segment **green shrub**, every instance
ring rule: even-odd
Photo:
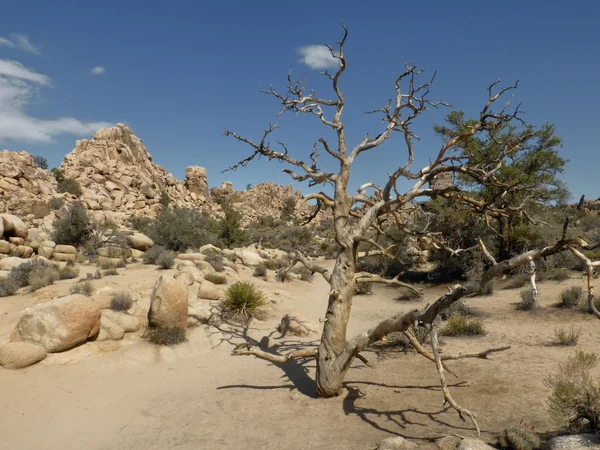
[[[53,198],[49,200],[49,205],[52,210],[56,211],[60,209],[64,204],[64,199],[60,197],[53,197]]]
[[[57,183],[57,189],[56,189],[58,193],[69,193],[78,197],[84,194],[83,193],[82,189],[78,181],[73,178],[68,177],[63,179]]]
[[[227,289],[225,298],[223,302],[223,312],[225,317],[244,324],[248,323],[254,318],[260,318],[264,316],[264,308],[267,303],[266,296],[264,292],[256,288],[252,282],[246,281],[236,282]]]
[[[521,302],[517,305],[517,309],[523,311],[530,311],[536,309],[537,303],[535,300],[533,292],[531,289],[526,289],[520,292]]]
[[[372,292],[372,283],[359,282],[355,284],[354,294],[357,295],[370,295]]]
[[[116,268],[112,268],[110,269],[104,270],[101,275],[106,276],[108,276],[119,275],[119,274]]]
[[[572,286],[562,291],[559,297],[559,303],[556,305],[561,308],[566,308],[570,309],[576,307],[581,301],[583,296],[583,292],[581,287],[577,286]]]
[[[292,196],[289,196],[284,199],[283,206],[281,213],[281,220],[285,221],[289,221],[293,219],[296,206],[297,202],[296,198]]]
[[[75,284],[71,287],[70,292],[72,294],[79,294],[83,295],[88,296],[88,297],[92,295],[94,290],[93,287],[92,283],[90,281],[86,280],[87,281],[82,281]]]
[[[580,351],[577,351],[575,355],[559,365],[557,373],[546,378],[544,382],[552,391],[549,401],[549,410],[554,417],[563,421],[571,427],[581,426],[587,422],[593,430],[597,430],[600,425],[600,386],[594,379],[591,372],[598,362],[597,355]]]
[[[253,276],[262,278],[263,277],[267,276],[267,267],[265,263],[260,263],[259,265],[255,267],[253,274]]]
[[[519,426],[515,426],[505,429],[498,438],[498,442],[500,447],[505,450],[538,450],[541,446],[541,442],[537,434],[533,431],[533,427],[527,427],[522,422]]]
[[[558,346],[572,346],[576,345],[582,333],[581,328],[576,328],[574,325],[569,328],[559,328],[555,329],[554,337],[551,344]]]
[[[245,239],[245,233],[241,226],[242,217],[240,213],[236,211],[230,203],[226,202],[221,204],[225,216],[219,221],[219,237],[227,247],[230,247],[242,243]]]
[[[416,292],[410,289],[407,289],[401,288],[400,293],[395,299],[395,300],[400,301],[420,301],[422,297],[422,295],[420,292]]]
[[[174,208],[162,207],[156,219],[144,220],[131,219],[137,229],[152,239],[156,246],[164,247],[169,250],[180,253],[190,249],[197,249],[209,243],[219,247],[222,243],[219,238],[219,222],[198,210],[190,210],[182,208]]]
[[[174,264],[175,259],[175,255],[171,252],[165,251],[157,258],[156,263],[161,269],[166,270],[172,268]]]
[[[48,162],[46,158],[42,156],[34,156],[34,160],[37,167],[41,169],[47,170],[48,168]]]
[[[79,275],[79,269],[71,266],[66,266],[66,267],[58,269],[59,277],[60,280],[71,279],[77,278]]]
[[[440,334],[444,336],[470,336],[485,335],[485,328],[483,322],[477,319],[468,319],[461,315],[453,315],[448,318],[444,327],[440,330]]]
[[[156,264],[158,259],[163,253],[167,252],[166,248],[165,248],[161,246],[153,246],[144,253],[143,260],[144,264]]]
[[[56,267],[47,266],[37,270],[30,272],[28,276],[28,284],[33,291],[43,288],[52,284],[59,279],[59,273]]]
[[[222,255],[214,253],[209,253],[205,255],[207,256],[205,261],[209,263],[213,268],[216,272],[223,272],[225,267],[223,261],[224,259]]]
[[[110,306],[111,310],[116,311],[126,311],[130,309],[133,305],[133,300],[130,294],[125,292],[120,292],[114,294],[111,298]]]
[[[68,210],[66,215],[62,218],[55,220],[54,225],[54,230],[52,236],[52,240],[58,244],[78,246],[83,245],[90,236],[92,232],[92,227],[87,212],[81,204],[75,202]]]
[[[227,284],[227,278],[223,275],[209,273],[204,276],[206,280],[214,284],[221,285]]]
[[[175,345],[185,341],[186,339],[186,330],[177,328],[166,328],[152,327],[147,330],[145,337],[151,343],[155,345],[160,345],[164,346]]]
[[[275,270],[279,267],[277,267],[277,263],[276,261],[272,259],[269,259],[265,261],[264,265],[266,269],[271,270]],[[263,264],[262,262],[261,264]]]
[[[9,278],[10,279],[0,281],[0,298],[2,297],[6,297],[11,296],[16,294],[18,288],[14,281]]]

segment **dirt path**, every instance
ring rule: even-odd
[[[366,355],[377,366],[374,371],[359,363],[350,370],[347,385],[350,394],[338,399],[320,400],[313,398],[314,363],[299,362],[282,367],[249,357],[230,357],[231,342],[242,342],[240,337],[213,329],[191,329],[188,342],[172,349],[156,347],[133,337],[120,342],[89,343],[67,353],[52,355],[41,363],[21,371],[0,370],[0,447],[10,449],[54,449],[75,448],[98,449],[241,449],[373,449],[382,438],[396,434],[425,441],[450,434],[474,436],[468,423],[462,423],[454,412],[441,410],[442,397],[433,364],[421,357],[396,350],[370,352]],[[470,302],[487,315],[484,319],[488,334],[482,338],[444,338],[444,351],[453,353],[507,344],[513,349],[485,360],[466,360],[450,363],[460,377],[448,379],[457,402],[477,413],[486,440],[493,441],[495,433],[523,419],[542,431],[553,426],[546,409],[547,390],[542,383],[543,377],[577,349],[595,351],[600,333],[599,321],[580,313],[563,312],[551,307],[559,291],[568,285],[581,284],[583,280],[573,279],[562,283],[551,282],[540,284],[542,310],[535,314],[514,311],[519,290],[499,291],[492,296],[476,298]],[[297,281],[287,284],[258,281],[274,302],[269,320],[254,323],[246,338],[257,340],[273,331],[281,315],[295,311],[317,324],[325,306],[327,285],[317,276],[312,283]],[[350,336],[392,313],[430,303],[445,287],[428,289],[422,302],[408,304],[394,300],[396,290],[381,286],[370,296],[355,297]],[[133,286],[144,297],[158,275],[150,268],[137,266],[126,269],[125,275],[99,280],[124,289]],[[22,308],[41,300],[43,292],[37,298],[22,296],[0,303],[0,341],[5,342]],[[555,327],[576,323],[583,331],[578,347],[564,348],[548,346]],[[283,347],[299,345],[298,340],[282,339]],[[68,291],[68,282],[47,289]],[[240,277],[249,278],[252,270],[246,269]]]

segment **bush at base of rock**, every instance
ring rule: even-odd
[[[186,340],[186,331],[178,328],[170,328],[154,327],[147,330],[145,337],[152,344],[165,346],[174,345],[178,344]]]
[[[79,294],[84,295],[88,297],[92,295],[94,290],[93,287],[92,283],[88,280],[84,281],[82,281],[75,284],[71,287],[70,292],[72,294]]]
[[[159,267],[161,269],[166,270],[172,268],[174,264],[175,259],[175,255],[172,253],[167,251],[162,253],[161,253],[159,257],[157,258],[156,263]]]
[[[125,292],[121,292],[113,295],[110,304],[111,310],[116,311],[126,311],[130,309],[133,305],[133,300],[130,294]]]
[[[165,248],[161,246],[155,246],[150,249],[144,253],[143,259],[143,263],[146,264],[156,264],[158,258],[164,253],[169,251]]]
[[[58,244],[63,244],[75,246],[83,245],[90,236],[92,231],[92,226],[86,211],[81,204],[76,203],[70,207],[64,217],[57,219],[54,223],[54,231],[51,239]],[[61,253],[57,248],[56,253]]]

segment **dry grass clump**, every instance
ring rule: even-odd
[[[559,328],[555,329],[554,336],[551,344],[558,346],[574,346],[577,344],[580,337],[582,333],[582,329],[572,326],[568,328]]]
[[[13,280],[9,279],[8,280],[4,280],[0,281],[0,298],[15,295],[18,289],[17,285],[15,284]]]
[[[530,275],[522,273],[508,279],[504,284],[502,288],[505,289],[515,289],[520,288],[524,286],[530,282]]]
[[[159,255],[156,261],[156,265],[158,265],[160,269],[165,270],[172,268],[174,264],[175,259],[175,255],[169,251],[165,251]]]
[[[518,426],[509,427],[502,432],[498,438],[498,443],[501,449],[506,450],[536,450],[541,447],[541,443],[540,439],[534,431],[534,427],[530,427],[521,422],[522,423]]]
[[[400,301],[419,301],[422,299],[422,295],[420,292],[416,292],[410,289],[407,289],[401,288],[400,293],[396,298],[395,296],[395,300]]]
[[[160,345],[164,346],[175,345],[185,341],[186,339],[186,330],[177,328],[163,328],[155,327],[153,328],[149,328],[144,336],[149,342],[155,345]]]
[[[253,274],[254,277],[264,278],[267,274],[267,265],[264,263],[260,263],[259,265],[255,267]]]
[[[583,295],[583,291],[581,287],[577,286],[572,286],[562,291],[559,297],[559,301],[556,307],[562,308],[571,309],[577,306],[581,302]]]
[[[311,270],[303,266],[299,267],[297,267],[292,270],[292,273],[299,275],[300,275],[300,280],[309,282],[312,281],[314,274]]]
[[[210,282],[217,285],[222,285],[227,284],[227,278],[223,275],[209,273],[204,276],[205,279]]]
[[[71,295],[72,294],[79,294],[84,295],[90,297],[93,293],[93,287],[92,283],[88,280],[87,280],[76,283],[72,286],[70,290]]]
[[[254,283],[247,281],[236,282],[227,289],[223,303],[223,312],[225,317],[244,324],[248,323],[254,318],[260,318],[264,316],[264,308],[267,303],[266,294],[262,291],[255,287]]]
[[[526,289],[520,292],[521,302],[517,305],[517,309],[523,311],[531,311],[535,309],[537,305],[532,289]]]
[[[119,275],[119,274],[116,268],[110,268],[112,269],[108,269],[104,271],[103,271],[101,275],[106,276],[108,276]]]
[[[111,299],[110,306],[111,310],[116,311],[126,311],[130,309],[133,305],[133,299],[129,293],[124,292],[120,292],[113,295]]]
[[[79,269],[73,266],[67,265],[66,267],[58,269],[59,277],[60,280],[71,279],[77,278],[79,275]]]
[[[205,261],[209,263],[213,268],[216,272],[223,272],[225,267],[223,262],[224,258],[222,255],[212,252],[206,253],[206,257]]]
[[[477,336],[486,334],[485,327],[482,321],[478,319],[468,319],[461,315],[451,315],[447,320],[445,325],[441,328],[440,333],[443,336]]]
[[[370,295],[372,292],[372,283],[359,282],[355,284],[354,294],[357,295]]]

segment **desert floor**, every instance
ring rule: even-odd
[[[156,347],[131,334],[122,341],[91,342],[65,353],[49,355],[44,361],[21,371],[0,370],[0,447],[8,449],[303,449],[374,449],[384,437],[399,435],[426,443],[449,434],[474,437],[470,424],[461,421],[454,410],[442,409],[443,399],[434,365],[420,355],[395,349],[375,349],[364,354],[376,367],[371,370],[357,361],[347,375],[347,394],[337,399],[314,399],[312,380],[315,368],[312,360],[281,366],[247,356],[231,356],[232,344],[257,340],[270,333],[284,349],[297,346],[303,340],[313,345],[319,337],[277,339],[276,325],[285,313],[301,314],[318,326],[326,306],[327,285],[317,274],[312,282],[275,283],[272,272],[270,282],[256,281],[272,300],[269,319],[252,323],[249,330],[219,330],[214,327],[189,329],[188,342],[172,348]],[[478,338],[444,338],[443,352],[450,353],[479,350],[502,345],[512,345],[510,350],[491,356],[489,360],[473,359],[449,362],[460,377],[447,376],[455,401],[477,414],[485,440],[493,443],[497,432],[523,419],[541,432],[557,427],[547,412],[548,391],[542,379],[576,350],[597,351],[600,323],[589,315],[553,308],[558,294],[566,285],[585,285],[581,275],[574,273],[568,281],[540,283],[540,310],[534,313],[515,311],[519,290],[498,290],[492,296],[469,299],[469,303],[483,314],[488,335]],[[349,338],[394,313],[430,303],[446,290],[446,286],[428,287],[421,303],[396,302],[397,289],[378,285],[371,296],[355,296]],[[95,289],[132,290],[138,297],[138,313],[142,317],[149,303],[150,291],[161,272],[149,266],[131,265],[117,275],[94,281]],[[61,281],[39,292],[2,299],[0,306],[0,342],[6,342],[23,308],[50,298],[67,294],[73,281]],[[556,347],[549,345],[556,327],[576,324],[583,332],[577,347]],[[251,278],[252,269],[243,268],[239,278]],[[82,275],[96,268],[83,266]]]

